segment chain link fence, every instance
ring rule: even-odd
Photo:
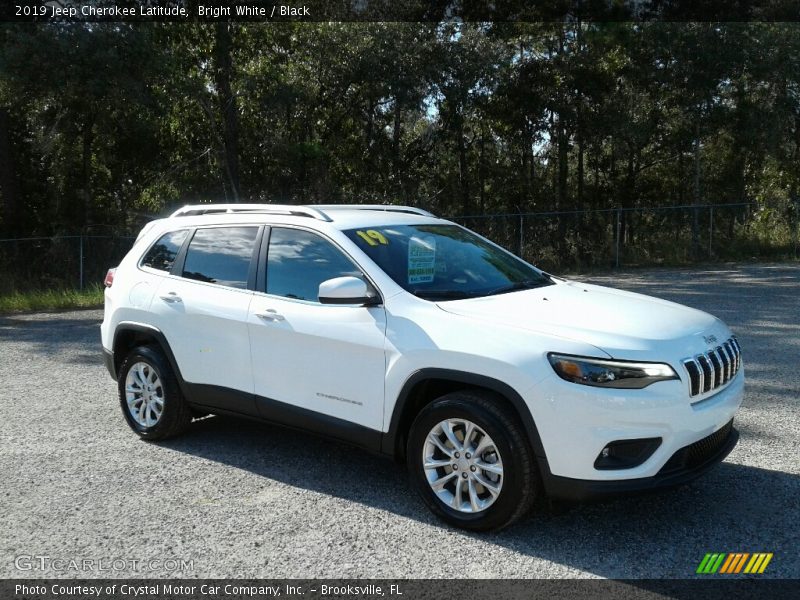
[[[454,220],[494,241],[540,267],[556,273],[574,271],[655,265],[676,265],[698,262],[785,258],[798,256],[798,206],[790,204],[782,209],[759,207],[752,203],[641,208],[621,208],[572,211],[482,215],[458,217]]]
[[[87,286],[102,283],[108,268],[115,266],[124,257],[135,241],[135,236],[93,235],[67,235],[51,237],[33,237],[9,239],[0,239],[0,295],[16,291],[55,289],[83,289]]]
[[[798,205],[789,204],[788,210],[760,207],[752,203],[692,206],[597,209],[573,211],[475,215],[451,218],[457,222],[476,231],[540,267],[558,273],[585,270],[654,265],[674,265],[697,262],[798,257]],[[19,291],[84,287],[102,282],[107,269],[118,264],[136,240],[134,235],[66,235],[65,236],[0,239],[0,294]]]

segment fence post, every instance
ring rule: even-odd
[[[793,254],[794,258],[798,258],[798,241],[800,226],[800,198],[794,198],[794,209],[791,221],[793,245]]]
[[[84,236],[80,234],[79,239],[79,289],[82,291],[84,288]]]
[[[713,230],[714,214],[714,208],[712,204],[709,208],[710,213],[709,216],[709,230],[708,251],[708,255],[710,259],[712,256]]]
[[[616,211],[616,217],[615,256],[615,268],[619,268],[620,262],[620,244],[621,222],[621,209],[618,208]]]

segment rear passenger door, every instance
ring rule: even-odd
[[[155,241],[144,255],[139,262],[127,298],[128,306],[134,310],[127,314],[125,320],[137,320],[137,311],[141,311],[142,317],[146,322],[149,318],[149,308],[162,281],[172,270],[176,260],[192,229],[186,228],[167,232]]]
[[[197,228],[188,245],[177,259],[170,275],[163,279],[151,305],[151,311],[157,318],[159,327],[169,342],[183,377],[190,389],[192,401],[210,407],[250,414],[255,412],[247,321],[247,317],[255,278],[255,265],[263,227],[250,225]]]

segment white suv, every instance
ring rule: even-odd
[[[543,272],[469,230],[416,208],[396,206],[205,205],[189,206],[147,225],[122,263],[107,275],[102,340],[108,370],[119,383],[119,401],[128,424],[144,439],[157,440],[183,432],[196,414],[215,413],[253,417],[335,438],[406,461],[413,484],[434,513],[455,525],[477,530],[502,527],[521,517],[539,497],[579,499],[672,486],[688,481],[723,459],[739,439],[731,423],[743,397],[744,378],[739,344],[723,322],[703,312],[655,298],[562,279]]]

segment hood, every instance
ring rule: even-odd
[[[675,303],[648,296],[605,287],[575,282],[560,282],[545,287],[479,298],[441,302],[438,307],[447,312],[552,336],[556,336],[590,344],[602,350],[613,358],[651,360],[678,360],[709,349],[704,336],[714,335],[720,342],[730,336],[730,332],[721,321],[707,313]]]

